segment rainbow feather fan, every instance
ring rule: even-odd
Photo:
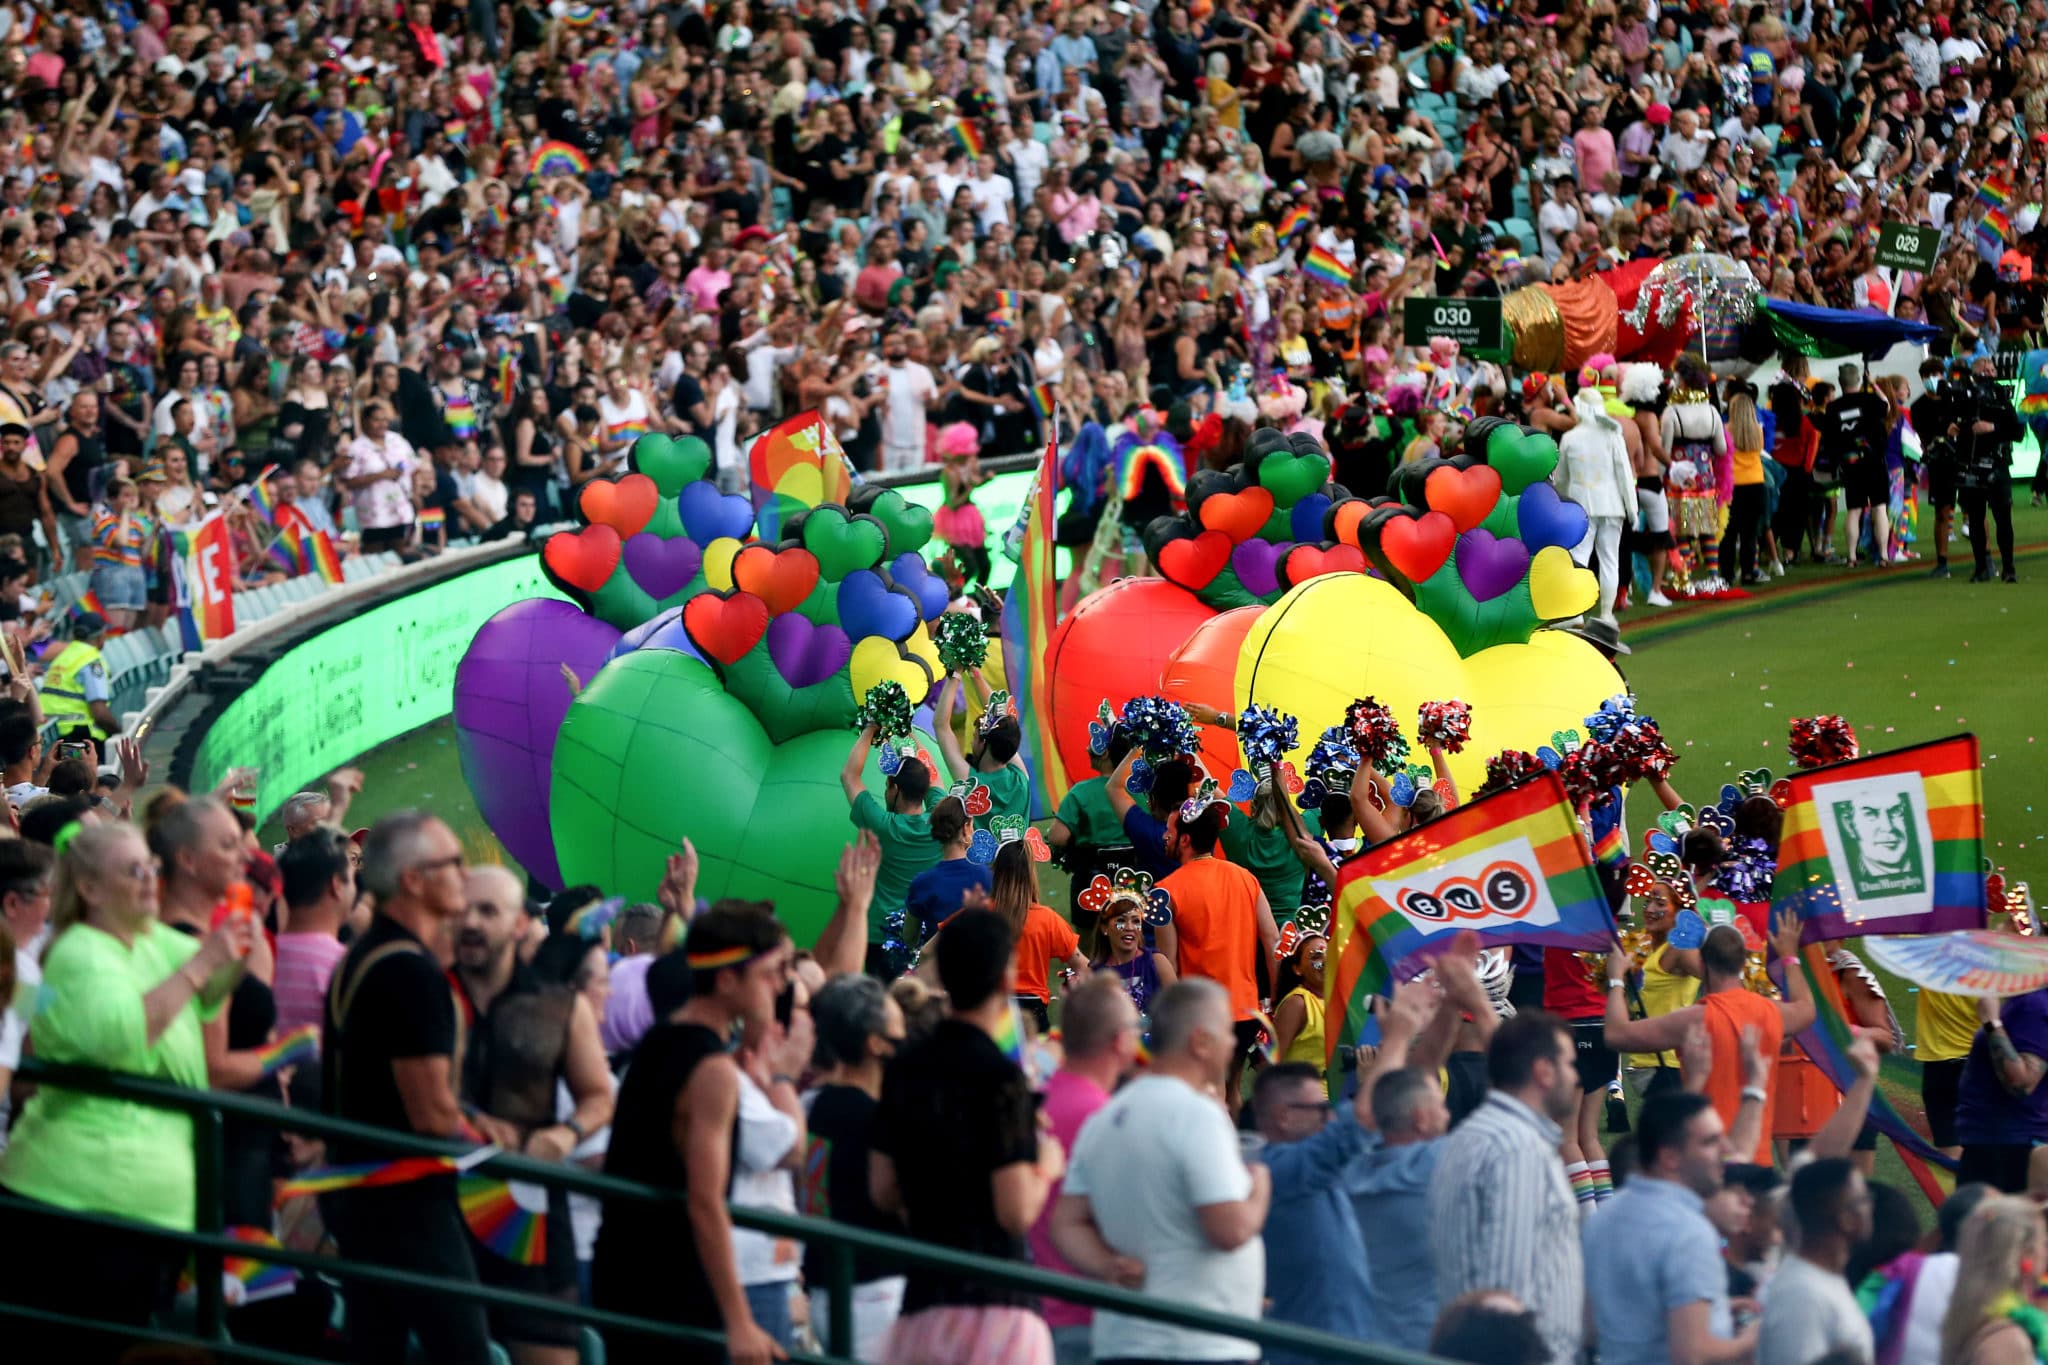
[[[247,1256],[230,1254],[222,1258],[223,1275],[241,1285],[239,1297],[230,1292],[230,1301],[241,1307],[296,1292],[297,1272],[294,1268]],[[224,1228],[224,1235],[252,1246],[276,1248],[280,1245],[274,1236],[263,1229],[241,1225]],[[192,1291],[197,1283],[189,1261],[179,1277],[178,1291],[181,1295]]]
[[[1185,497],[1187,475],[1185,458],[1177,441],[1163,431],[1154,433],[1150,441],[1125,438],[1111,454],[1116,466],[1116,481],[1120,497],[1127,501],[1134,499],[1143,487],[1148,471],[1156,471],[1177,503]]]
[[[486,1175],[463,1175],[458,1182],[458,1197],[463,1217],[478,1241],[505,1260],[528,1267],[546,1263],[546,1231],[545,1190],[540,1191],[542,1207],[537,1211],[524,1207],[509,1182]]]

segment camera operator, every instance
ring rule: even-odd
[[[1913,430],[1923,436],[1922,460],[1927,471],[1930,494],[1936,510],[1936,525],[1933,538],[1935,564],[1930,577],[1950,578],[1947,554],[1957,500],[1958,442],[1949,432],[1957,387],[1966,389],[1969,382],[1964,361],[1950,362],[1956,373],[1951,377],[1943,361],[1934,357],[1921,364],[1920,373],[1925,393],[1912,404],[1910,415]]]
[[[2017,582],[2014,552],[2009,474],[2012,444],[2019,439],[2024,431],[2007,388],[1996,380],[1993,357],[1980,355],[1974,364],[1972,377],[1957,387],[1946,428],[1958,445],[1957,495],[1967,518],[1975,566],[1971,582],[1991,582],[1986,515],[1995,517],[2003,581]]]

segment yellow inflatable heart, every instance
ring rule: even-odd
[[[883,681],[892,680],[899,682],[915,706],[930,690],[934,675],[917,656],[906,651],[895,642],[881,636],[868,636],[859,641],[853,649],[849,672],[852,694],[857,705],[862,703],[871,689]]]
[[[733,563],[743,544],[738,538],[722,537],[710,542],[704,549],[702,560],[702,571],[708,586],[717,591],[728,591],[734,587]]]
[[[1486,759],[1505,749],[1535,750],[1560,729],[1581,728],[1602,701],[1626,690],[1626,683],[1592,645],[1555,631],[1538,631],[1529,644],[1501,645],[1462,659],[1439,627],[1387,582],[1364,575],[1338,574],[1314,578],[1293,589],[1265,611],[1247,635],[1239,654],[1234,691],[1238,710],[1253,701],[1297,717],[1301,746],[1289,755],[1299,768],[1324,728],[1341,723],[1351,701],[1368,695],[1389,706],[1412,741],[1417,709],[1425,701],[1459,699],[1472,705],[1472,737],[1461,753],[1449,759],[1461,796],[1469,797],[1483,781]]]
[[[935,643],[926,624],[920,623],[904,643],[904,649],[911,656],[921,661],[932,678],[939,679],[944,677],[944,668],[939,659]],[[991,654],[1000,653],[998,649],[990,650]],[[913,701],[918,700],[913,693]]]
[[[1579,615],[1597,606],[1599,589],[1597,577],[1589,570],[1576,565],[1567,550],[1556,546],[1543,548],[1534,558],[1529,573],[1529,584],[1533,608],[1538,616],[1547,620],[1559,620]]]

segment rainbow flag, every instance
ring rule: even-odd
[[[458,1169],[457,1159],[438,1155],[434,1157],[405,1157],[386,1162],[312,1168],[279,1186],[274,1197],[276,1205],[301,1195],[316,1195],[353,1188],[373,1188],[412,1182],[453,1172]]]
[[[1051,385],[1042,383],[1032,387],[1029,396],[1033,408],[1042,423],[1049,423],[1053,420],[1056,408],[1056,399]]]
[[[420,511],[417,518],[417,524],[423,535],[445,529],[446,515],[444,509],[434,508],[425,508]]]
[[[1517,270],[1521,267],[1523,258],[1519,249],[1512,246],[1507,246],[1496,249],[1496,259],[1499,269],[1504,272]]]
[[[494,396],[500,406],[509,410],[516,398],[518,378],[518,360],[516,355],[508,349],[498,356],[494,381]]]
[[[1019,291],[1008,289],[999,289],[994,292],[995,301],[992,310],[994,313],[1007,314],[1013,318],[1021,311],[1021,295]]]
[[[74,616],[85,613],[90,613],[100,617],[102,621],[107,620],[107,610],[95,592],[89,589],[79,597],[71,610]]]
[[[2013,234],[2010,221],[2002,209],[1990,208],[1976,226],[1975,233],[1980,254],[1994,261],[2002,254],[2006,243],[2010,241]]]
[[[1988,176],[1976,193],[1977,202],[1989,208],[2003,209],[2010,201],[2013,193],[2011,183],[1998,175]]]
[[[1773,916],[1788,910],[1801,917],[1805,942],[1877,934],[1918,934],[1984,927],[1987,911],[1982,865],[1982,788],[1976,736],[1966,734],[1792,774],[1772,898]]]
[[[1335,288],[1350,289],[1352,272],[1340,259],[1320,245],[1312,245],[1302,265],[1303,274]]]
[[[1313,215],[1305,206],[1298,204],[1292,206],[1283,214],[1275,231],[1276,240],[1280,245],[1285,246],[1291,243],[1297,235],[1308,230],[1313,223]]]
[[[1025,1062],[1026,1041],[1020,1013],[1013,1000],[1009,1010],[999,1022],[998,1028],[992,1039],[1008,1058],[1020,1066]]]
[[[336,584],[343,582],[345,577],[341,561],[330,535],[324,530],[314,529],[305,538],[310,550],[313,569],[318,572],[327,584]]]
[[[1487,946],[1516,943],[1583,951],[1603,951],[1614,938],[1614,923],[1572,806],[1557,774],[1546,769],[1528,781],[1464,805],[1344,863],[1335,893],[1329,946],[1336,967],[1329,979],[1326,1018],[1341,1019],[1341,1027],[1328,1029],[1327,1046],[1333,1063],[1339,1043],[1355,1045],[1367,1026],[1369,998],[1418,973],[1463,930],[1473,930]]]
[[[248,500],[251,507],[267,522],[275,524],[277,519],[277,509],[281,500],[276,490],[270,483],[271,476],[277,472],[278,466],[273,464],[258,474],[249,489]]]
[[[1241,255],[1234,239],[1226,239],[1225,248],[1225,260],[1230,269],[1241,276],[1248,274]]]
[[[1847,1055],[1853,1038],[1848,1010],[1835,973],[1828,963],[1826,945],[1808,942],[1802,949],[1800,967],[1816,1005],[1815,1023],[1793,1037],[1812,1062],[1841,1091],[1847,1092],[1854,1080],[1854,1068]],[[1943,1203],[1946,1193],[1929,1166],[1954,1171],[1956,1163],[1933,1146],[1892,1107],[1880,1086],[1872,1096],[1868,1117],[1873,1126],[1892,1140],[1905,1166],[1935,1207]],[[1782,962],[1773,965],[1769,971],[1782,996],[1786,986],[1786,965]]]
[[[1025,502],[1018,571],[1005,596],[1001,624],[1005,674],[1014,696],[1032,790],[1034,819],[1052,815],[1071,785],[1056,748],[1048,648],[1057,618],[1056,552],[1054,540],[1059,484],[1059,453],[1056,439],[1049,439],[1041,465]]]
[[[295,1292],[298,1278],[295,1268],[259,1260],[249,1256],[227,1254],[222,1257],[223,1273],[242,1285],[241,1305],[253,1304]],[[263,1229],[242,1225],[233,1225],[222,1229],[223,1235],[256,1248],[275,1248],[280,1245],[274,1236]],[[192,1266],[189,1262],[180,1273],[177,1290],[180,1295],[191,1292],[196,1284]]]
[[[287,527],[272,540],[266,551],[267,557],[290,575],[295,577],[311,571],[311,565],[304,553],[303,538],[296,527]]]
[[[1318,22],[1320,29],[1325,32],[1336,33],[1339,27],[1339,12],[1336,6],[1325,3],[1318,6],[1311,12]]]
[[[760,540],[771,545],[779,538],[780,528],[804,510],[827,504],[845,505],[853,490],[854,468],[830,425],[814,408],[786,419],[756,439],[748,452],[750,491]]]
[[[964,119],[956,119],[951,130],[955,142],[970,159],[980,159],[985,153],[985,141],[979,130],[971,121]]]
[[[256,1050],[263,1076],[267,1077],[286,1067],[314,1060],[319,1056],[320,1030],[318,1026],[306,1024],[283,1035],[267,1046]]]

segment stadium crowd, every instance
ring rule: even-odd
[[[943,470],[954,572],[987,576],[978,458],[1030,452],[1087,424],[1172,430],[1196,463],[1231,464],[1254,426],[1319,423],[1345,487],[1364,495],[1489,412],[1569,436],[1562,481],[1602,531],[1600,612],[1755,585],[1793,561],[1947,564],[1953,509],[1965,512],[1976,579],[2015,581],[2009,465],[2024,432],[1990,356],[2043,339],[2041,202],[2048,173],[2048,8],[2030,4],[1384,2],[895,0],[874,6],[305,3],[166,5],[0,5],[0,617],[12,686],[0,713],[9,802],[0,855],[0,1073],[26,1054],[261,1096],[422,1135],[462,1137],[679,1190],[685,1208],[507,1190],[544,1233],[538,1259],[479,1239],[449,1171],[389,1185],[292,1192],[291,1177],[381,1158],[230,1123],[218,1193],[230,1224],[309,1249],[724,1331],[720,1350],[606,1333],[610,1360],[774,1359],[822,1323],[823,1266],[799,1246],[733,1226],[727,1205],[802,1212],[1075,1273],[1188,1303],[1476,1361],[2008,1361],[2048,1351],[2033,1295],[2048,1254],[2031,1151],[2048,1136],[2048,996],[1920,1009],[1932,1133],[1967,1177],[1924,1234],[1911,1198],[1873,1179],[1864,1130],[1887,1013],[1859,1010],[1858,1085],[1781,1153],[1778,1050],[1812,1005],[1753,992],[1740,935],[1670,949],[1646,897],[1647,959],[1504,961],[1465,944],[1390,1000],[1372,1049],[1326,1049],[1323,938],[1288,872],[1214,857],[1240,818],[1096,789],[1054,823],[1054,844],[1131,831],[1171,888],[1173,928],[1124,903],[1094,931],[1045,906],[1021,843],[971,868],[962,811],[907,762],[882,795],[856,791],[832,927],[803,953],[762,904],[698,904],[690,846],[674,854],[658,905],[528,885],[419,811],[348,831],[355,773],[291,801],[274,855],[232,798],[153,789],[84,654],[27,659],[53,632],[79,645],[175,611],[177,533],[222,517],[244,585],[284,572],[271,553],[283,505],[345,552],[424,553],[556,521],[648,431],[700,436],[735,490],[753,432],[816,408],[861,471]],[[1691,249],[1727,255],[1773,298],[1929,321],[1943,338],[1920,383],[1792,358],[1763,393],[1692,364],[1515,377],[1454,347],[1402,344],[1404,298],[1490,296]],[[188,1119],[24,1085],[0,1125],[0,1299],[96,1319],[104,1334],[16,1323],[24,1359],[110,1358],[174,1297],[179,1260],[149,1230],[191,1228],[198,1195]],[[1296,1360],[1253,1344],[863,1260],[854,1305],[861,1358],[907,1362]],[[236,1339],[335,1359],[485,1362],[496,1339],[523,1365],[574,1360],[575,1329],[545,1314],[357,1284],[300,1276],[291,1293],[234,1308]],[[917,975],[867,976],[873,925],[912,904],[932,937]],[[1875,264],[1887,220],[1943,234],[1925,274]],[[98,608],[63,621],[31,585],[84,571]],[[1612,1151],[1607,1100],[1623,1075],[1648,1093]],[[126,1215],[136,1231],[81,1227],[54,1209]],[[1309,872],[1333,882],[1335,851],[1301,848]],[[319,1061],[276,1051],[311,1028]]]

